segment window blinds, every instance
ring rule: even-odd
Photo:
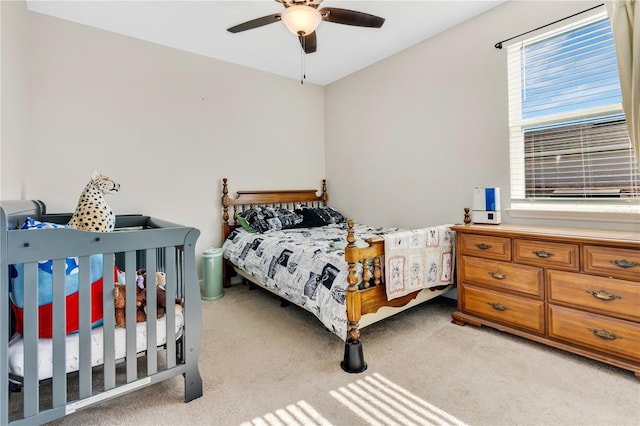
[[[630,144],[623,114],[615,48],[609,22],[605,15],[595,19],[509,46],[508,50],[512,199],[521,199],[638,197],[638,166]]]
[[[633,159],[626,126],[623,115],[585,120],[574,124],[530,129],[525,129],[525,160],[526,198],[555,197],[581,197],[588,198],[633,196],[637,190],[637,183],[629,177],[638,176],[638,168]]]

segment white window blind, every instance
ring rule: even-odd
[[[621,96],[615,48],[610,25],[605,13],[569,26],[508,46],[511,194],[512,200],[525,200],[529,202],[556,200],[627,200],[640,198],[638,164],[632,150],[621,105]]]

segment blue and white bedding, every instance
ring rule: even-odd
[[[262,234],[248,232],[239,226],[229,236],[223,245],[224,257],[236,266],[256,278],[261,284],[314,314],[330,330],[341,338],[346,340],[347,322],[345,302],[346,298],[348,266],[345,260],[344,248],[346,244],[347,227],[345,223],[309,228],[298,228],[273,231]],[[397,228],[378,228],[355,224],[354,230],[357,240],[356,245],[367,247],[364,239],[397,231]],[[361,275],[361,265],[358,264],[358,274]]]

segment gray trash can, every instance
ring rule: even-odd
[[[203,257],[203,281],[201,299],[209,301],[216,300],[224,296],[222,274],[223,263],[222,258],[223,250],[220,248],[209,248],[202,253]]]

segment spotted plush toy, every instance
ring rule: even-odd
[[[105,201],[104,195],[118,192],[120,185],[108,177],[101,175],[95,170],[91,176],[91,180],[86,186],[80,197],[74,214],[68,223],[69,226],[77,229],[96,232],[112,232],[115,226],[115,217],[112,210]]]

